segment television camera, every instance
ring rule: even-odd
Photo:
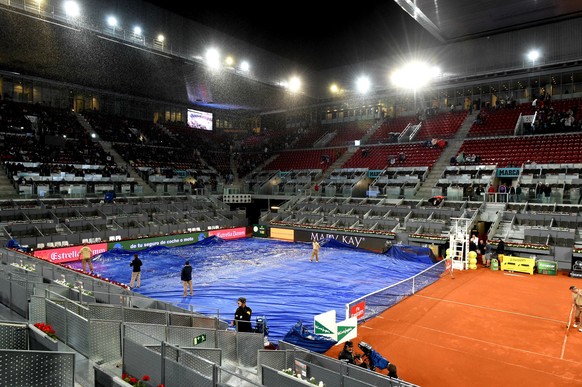
[[[382,370],[387,368],[390,362],[376,351],[375,351],[371,345],[365,342],[361,342],[357,345],[366,357],[367,357],[369,365],[369,369],[373,371],[377,368]]]

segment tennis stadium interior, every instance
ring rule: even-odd
[[[254,51],[263,65],[250,74],[232,65],[215,72],[202,56],[195,55],[213,32],[174,14],[167,15],[174,29],[187,25],[190,32],[170,45],[171,33],[166,39],[130,32],[86,17],[74,18],[49,1],[0,0],[0,146],[3,171],[0,175],[0,240],[2,247],[15,240],[19,249],[2,249],[1,320],[12,322],[3,328],[3,342],[24,364],[25,374],[52,385],[123,386],[122,371],[137,374],[143,364],[155,364],[156,385],[187,385],[186,380],[199,380],[201,385],[294,385],[272,369],[282,369],[297,360],[315,364],[347,383],[347,371],[333,359],[288,347],[279,358],[265,353],[261,335],[225,332],[224,323],[139,296],[103,280],[39,260],[35,274],[22,267],[35,262],[34,253],[78,246],[244,227],[251,231],[253,225],[349,235],[373,234],[390,242],[433,247],[441,255],[454,234],[476,234],[490,241],[504,240],[507,254],[552,262],[558,270],[574,270],[582,259],[582,55],[582,4],[539,0],[497,2],[485,12],[481,3],[455,0],[443,5],[428,1],[394,1],[442,44],[421,51],[428,64],[402,85],[375,84],[364,94],[344,86],[331,90],[328,84],[332,72],[339,85],[353,84],[351,70],[342,68],[315,72],[305,69],[304,90],[292,92],[279,72],[292,67],[289,61],[224,35],[223,44]],[[65,327],[68,334],[52,347],[29,324],[47,320]],[[365,63],[371,77],[384,80],[392,58]],[[102,296],[87,298],[53,282],[64,278]],[[389,378],[354,370],[357,380],[343,385],[359,386],[358,381],[383,384]],[[206,348],[187,348],[193,334],[208,337]],[[163,12],[144,1],[144,10]],[[36,360],[48,365],[42,369],[33,368]],[[417,78],[426,78],[426,85],[416,85]]]

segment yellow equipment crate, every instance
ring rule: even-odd
[[[531,258],[527,258],[510,256],[505,255],[501,264],[501,271],[508,271],[528,273],[528,274],[533,275],[535,266],[535,259]]]

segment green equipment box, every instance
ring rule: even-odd
[[[537,273],[542,274],[553,275],[557,275],[557,262],[551,261],[545,261],[541,260],[536,262],[537,269]]]

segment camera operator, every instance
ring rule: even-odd
[[[353,350],[353,341],[346,341],[343,348],[338,357],[339,360],[343,360],[350,364],[357,365],[364,368],[368,368],[368,364],[363,360],[361,355],[358,354],[354,355]]]
[[[357,345],[362,351],[364,355],[369,361],[369,369],[373,371],[377,368],[382,370],[387,368],[391,363],[376,351],[372,347],[369,343],[361,342]]]

